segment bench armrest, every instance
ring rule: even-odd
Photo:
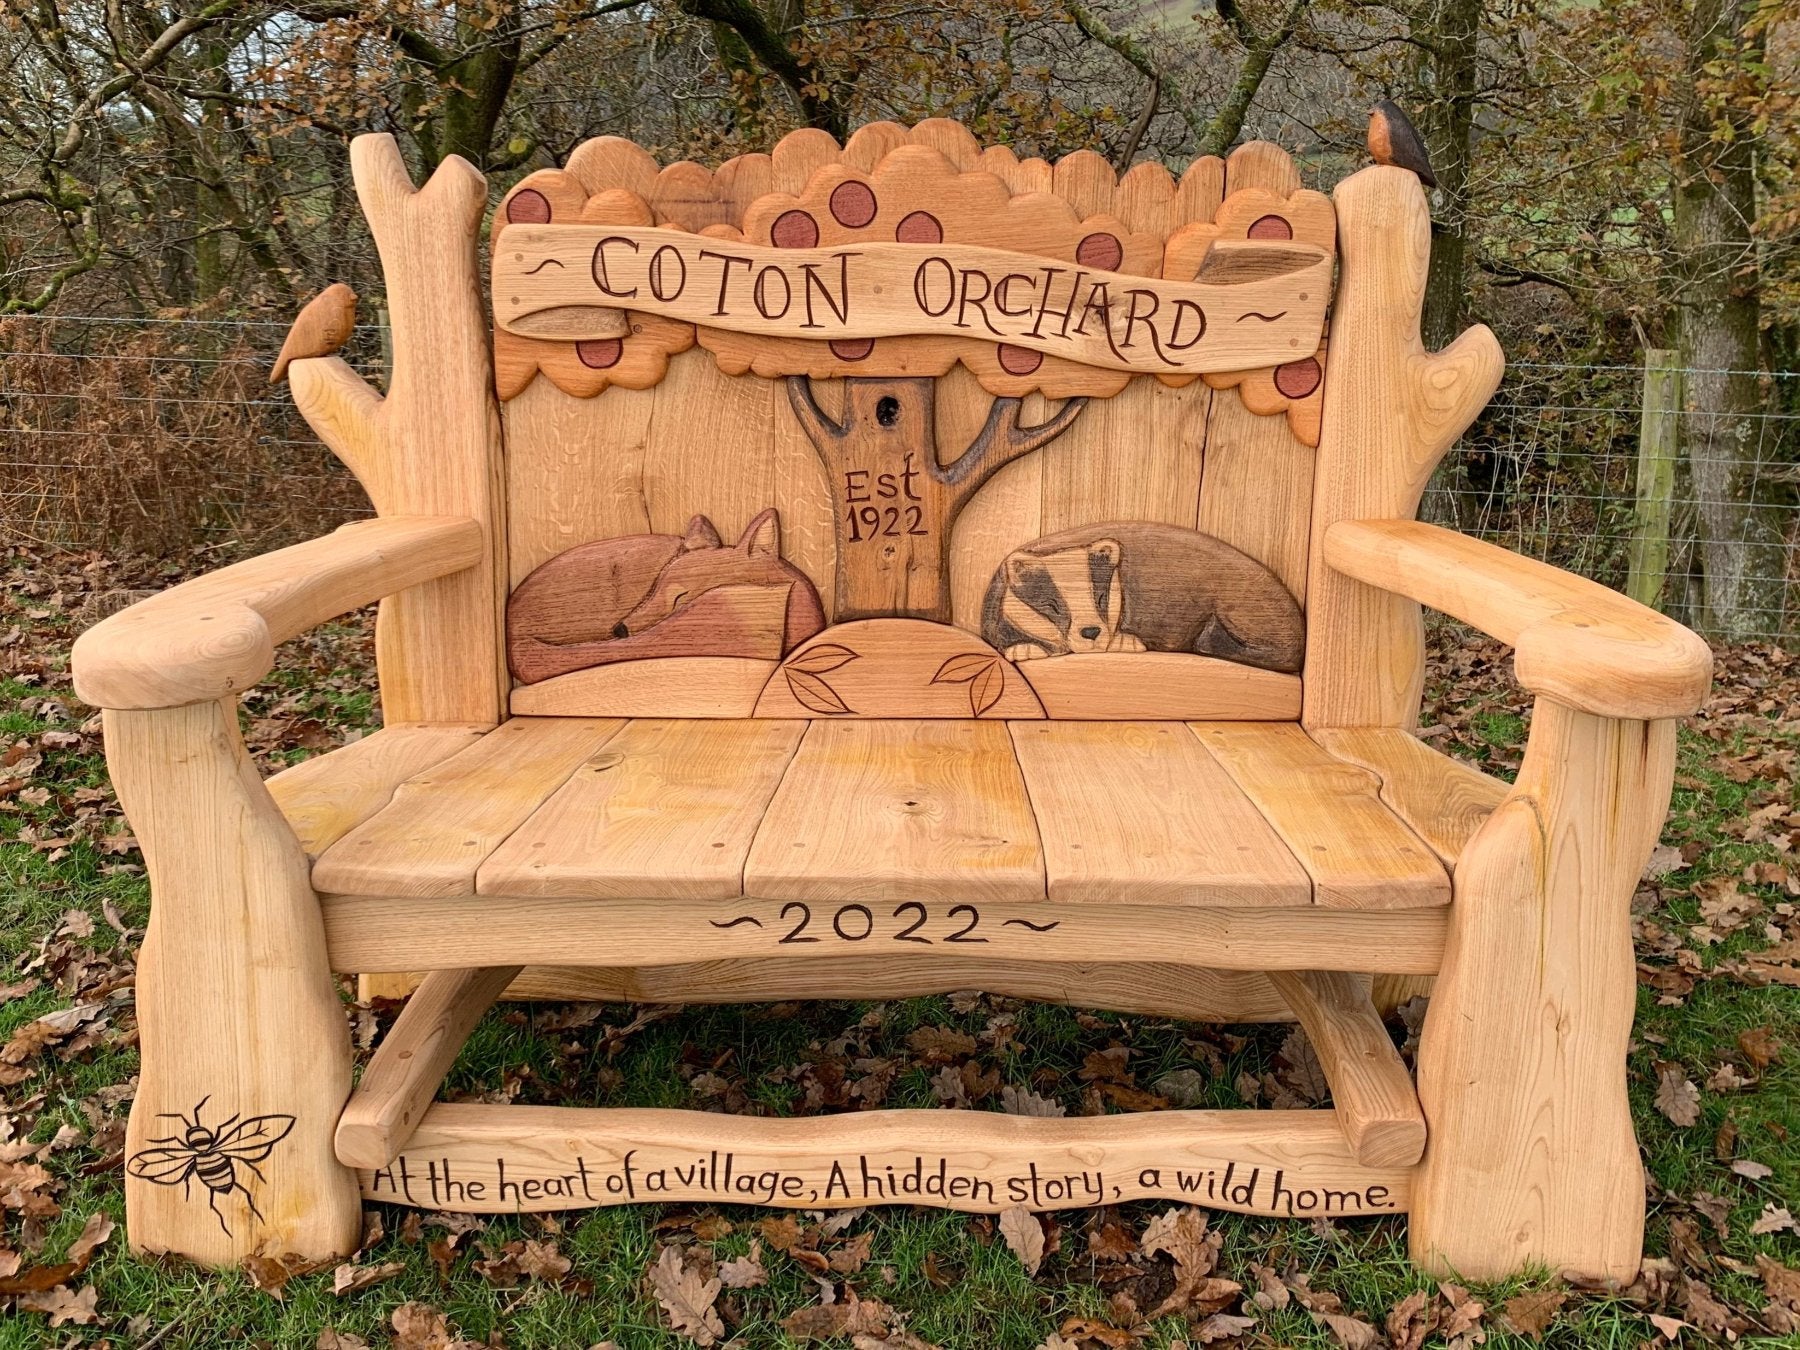
[[[1710,686],[1712,659],[1708,645],[1691,631],[1647,607],[1597,583],[1456,532],[1411,520],[1339,521],[1326,531],[1324,545],[1326,564],[1349,577],[1407,597],[1462,620],[1514,647],[1516,679],[1528,691],[1601,716],[1648,720],[1689,715],[1699,708]]]
[[[73,648],[74,689],[83,702],[106,709],[150,709],[187,705],[239,694],[262,679],[273,666],[276,645],[334,617],[403,589],[474,566],[485,554],[483,531],[475,520],[455,517],[394,517],[354,523],[327,535],[198,577],[123,610],[83,633]]]

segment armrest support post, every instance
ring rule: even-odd
[[[1422,1034],[1416,1074],[1428,1135],[1408,1228],[1413,1258],[1430,1271],[1459,1278],[1501,1278],[1536,1265],[1590,1279],[1630,1281],[1639,1265],[1645,1210],[1642,1170],[1631,1121],[1624,1068],[1637,988],[1628,907],[1666,811],[1674,772],[1676,722],[1608,718],[1539,698],[1518,782],[1459,857],[1446,951]]]

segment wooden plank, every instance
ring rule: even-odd
[[[372,1168],[388,1165],[408,1141],[476,1023],[515,978],[521,967],[504,966],[458,971],[437,971],[425,977],[376,1051],[339,1118],[334,1135],[334,1153],[346,1166]]]
[[[273,667],[275,646],[353,608],[476,566],[487,554],[481,528],[468,518],[412,516],[352,523],[326,535],[195,578],[122,610],[81,634],[73,648],[74,688],[84,702],[105,709],[145,709],[214,701],[253,688]]]
[[[1426,1126],[1410,1073],[1393,1044],[1364,984],[1344,972],[1272,972],[1269,978],[1295,1011],[1330,1083],[1334,1112],[1353,1155],[1364,1165],[1408,1167],[1418,1162],[1426,1145]]]
[[[1019,670],[977,637],[957,627],[913,618],[864,619],[837,625],[789,653],[756,702],[755,716],[763,718],[897,718],[901,719],[1042,718],[1043,709]]]
[[[1570,1271],[1582,1279],[1628,1281],[1641,1261],[1645,1206],[1642,1164],[1633,1131],[1626,1062],[1637,992],[1629,903],[1666,812],[1675,763],[1676,723],[1609,720],[1539,700],[1517,786],[1461,856],[1450,919],[1454,934],[1424,1027],[1416,1064],[1431,1139],[1419,1177],[1421,1205],[1408,1234],[1412,1258],[1428,1269],[1474,1279],[1502,1278],[1531,1267]]]
[[[873,1111],[816,1119],[724,1117],[697,1111],[438,1104],[429,1109],[409,1148],[392,1167],[361,1175],[364,1196],[375,1201],[474,1212],[548,1211],[650,1201],[835,1208],[897,1202],[992,1214],[1019,1204],[1034,1211],[1106,1205],[1155,1196],[1241,1212],[1301,1218],[1345,1218],[1403,1212],[1410,1205],[1410,1168],[1367,1168],[1352,1159],[1329,1112],[1175,1111],[1067,1119],[1022,1117],[974,1111]]]
[[[313,886],[320,891],[351,894],[464,895],[472,893],[479,865],[625,723],[621,720],[513,718],[462,753],[398,787],[391,804],[326,850],[313,867]],[[362,966],[366,970],[409,969],[404,963]],[[464,965],[487,964],[478,959]]]
[[[1450,871],[1466,844],[1504,798],[1509,785],[1429,747],[1411,733],[1394,728],[1326,728],[1311,732],[1313,739],[1334,756],[1370,770],[1381,779],[1381,800],[1429,845]]]
[[[965,721],[816,721],[809,727],[756,835],[745,870],[746,894],[778,900],[889,900],[1024,901],[1044,898],[1044,874],[1038,832],[1006,728],[1002,723]]]
[[[337,1163],[330,1141],[332,1115],[350,1090],[351,1058],[343,1010],[328,967],[324,932],[301,850],[243,750],[234,700],[152,711],[109,711],[104,715],[108,767],[145,857],[153,902],[135,979],[142,1066],[126,1132],[124,1172],[131,1247],[140,1254],[173,1253],[210,1266],[230,1268],[256,1252],[292,1252],[320,1262],[344,1258],[359,1245],[362,1217],[354,1177]],[[195,1129],[217,1131],[235,1117],[240,1156],[267,1163],[259,1172],[238,1167],[230,1188],[215,1189],[193,1173]]]
[[[1423,682],[1423,636],[1417,604],[1347,577],[1327,565],[1323,539],[1337,521],[1412,517],[1439,457],[1477,416],[1497,386],[1505,363],[1491,331],[1477,325],[1439,353],[1426,353],[1418,332],[1430,252],[1430,210],[1417,176],[1397,167],[1373,166],[1340,182],[1334,192],[1342,267],[1331,322],[1329,367],[1310,521],[1305,721],[1306,726],[1414,726]]]
[[[1075,720],[1269,721],[1290,722],[1298,718],[1302,703],[1301,677],[1204,656],[1162,652],[1074,654],[1019,663],[1017,669],[1038,696],[1047,718]]]
[[[634,717],[747,718],[753,714],[758,698],[779,664],[775,661],[728,657],[677,657],[593,667],[513,690],[510,706],[515,715],[559,717],[609,716]]]
[[[386,805],[399,784],[477,743],[493,727],[478,725],[391,725],[327,753],[317,755],[270,777],[265,785],[299,839],[304,853],[313,858]]]
[[[1253,188],[1265,190],[1281,197],[1290,196],[1302,187],[1300,176],[1291,156],[1284,148],[1272,142],[1254,140],[1238,145],[1226,159],[1224,171],[1226,193]]]
[[[920,997],[976,988],[1001,996],[1195,1021],[1242,1022],[1292,1021],[1292,1010],[1261,971],[1219,971],[1159,962],[1056,964],[971,957],[944,950],[927,955],[850,956],[827,961],[788,958],[730,959],[654,967],[532,966],[507,988],[510,999],[712,1004],[803,999],[864,1000]]]
[[[966,337],[968,326],[956,317],[972,276],[984,284],[977,298],[986,298],[1000,278],[1022,278],[1008,292],[1008,307],[993,306],[984,333],[1008,344],[1106,370],[1180,374],[1256,369],[1315,349],[1330,292],[1333,257],[1315,244],[1220,239],[1211,253],[1222,265],[1215,280],[1174,281],[1096,266],[1076,274],[1067,287],[1044,272],[1045,257],[1067,258],[1077,238],[1057,241],[1047,256],[1031,249],[1037,238],[1009,247],[943,241],[923,263],[913,243],[870,238],[851,252],[832,247],[773,247],[639,225],[511,224],[493,258],[494,319],[500,330],[518,335],[565,341],[614,338],[619,309],[756,337],[839,341],[907,336]],[[1078,314],[1131,292],[1140,300],[1108,325],[1044,323],[1045,313],[1072,305]],[[770,275],[780,280],[787,298],[777,309]]]
[[[742,895],[744,865],[755,830],[800,741],[804,722],[637,720],[612,737],[481,865],[475,889],[491,894],[722,899]]]
[[[1112,903],[1124,897],[1145,903],[1242,906],[1310,905],[1313,893],[1309,876],[1227,773],[1184,727],[1176,723],[1018,722],[1010,729],[1042,837],[1049,899],[1064,902]]]
[[[1328,755],[1294,725],[1269,723],[1191,724],[1194,732],[1236,780],[1312,876],[1317,906],[1367,909],[1447,905],[1451,897],[1449,879],[1432,853],[1378,798],[1379,782],[1373,774]]]
[[[1598,583],[1471,537],[1413,520],[1341,521],[1324,534],[1325,558],[1333,571],[1448,613],[1515,647],[1514,674],[1523,688],[1596,715],[1642,720],[1684,716],[1697,711],[1710,688],[1712,657],[1708,644],[1680,624]]]
[[[1442,962],[1445,907],[1358,911],[1305,906],[1204,909],[1188,905],[1064,904],[1043,899],[860,899],[841,888],[819,900],[743,899],[730,901],[612,900],[600,905],[584,898],[472,896],[324,896],[321,900],[334,969],[351,970],[467,968],[484,964],[666,966],[736,958],[829,960],[866,952],[915,956],[947,950],[986,959],[1057,964],[1159,962],[1211,970],[1350,969],[1372,973],[1433,974]],[[920,880],[897,884],[871,868],[844,886],[908,897],[925,894]],[[980,987],[980,972],[971,966],[963,977]]]
[[[1274,572],[1304,609],[1307,593],[1308,537],[1316,453],[1296,438],[1284,416],[1258,416],[1245,408],[1239,388],[1213,391],[1206,431],[1207,448],[1205,474],[1199,493],[1199,528],[1247,554]]]

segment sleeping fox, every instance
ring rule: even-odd
[[[1085,652],[1181,652],[1205,655],[1290,674],[1301,669],[1305,629],[1298,604],[1274,574],[1242,552],[1209,535],[1169,525],[1123,522],[1079,527],[1041,538],[1008,556],[993,577],[982,604],[982,636],[1012,661]]]
[[[528,684],[576,670],[622,661],[672,656],[737,656],[774,660],[824,627],[824,613],[817,593],[806,574],[781,558],[778,516],[772,507],[753,518],[735,545],[726,545],[706,516],[694,516],[683,535],[641,535],[598,541],[568,550],[540,566],[517,587],[508,603],[508,654],[514,676]]]

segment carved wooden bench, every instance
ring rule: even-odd
[[[495,1212],[679,1199],[816,1207],[902,1201],[988,1211],[1161,1197],[1268,1215],[1409,1214],[1414,1257],[1433,1270],[1497,1277],[1533,1263],[1622,1279],[1637,1269],[1644,1200],[1623,1075],[1634,983],[1627,901],[1668,805],[1676,722],[1707,689],[1709,650],[1681,627],[1599,586],[1412,519],[1428,474],[1497,387],[1503,359],[1485,328],[1432,355],[1418,341],[1430,222],[1415,174],[1379,163],[1320,196],[1266,143],[1172,176],[1150,163],[1119,176],[1085,151],[1048,165],[933,122],[865,127],[844,146],[810,131],[710,172],[604,138],[515,186],[491,218],[491,321],[477,271],[485,182],[453,158],[416,191],[390,139],[354,142],[355,181],[385,267],[396,359],[385,398],[330,353],[349,330],[354,297],[334,287],[304,312],[279,363],[306,418],[366,486],[379,518],[180,586],[100,624],[76,644],[77,690],[106,711],[108,763],[149,865],[154,904],[138,980],[143,1066],[126,1155],[132,1244],[225,1264],[256,1251],[326,1257],[356,1246],[362,1199]],[[431,1104],[471,1026],[499,995],[681,1001],[900,996],[962,988],[1209,1020],[1299,1019],[1320,1055],[1335,1105],[1319,1112],[1179,1112],[1052,1120],[955,1111],[747,1120],[675,1111]],[[261,782],[238,741],[235,698],[270,671],[275,643],[376,599],[384,730]],[[1538,696],[1522,772],[1511,787],[1437,754],[1412,735],[1422,682],[1422,604],[1512,643],[1519,682]],[[357,1087],[333,971],[425,973]],[[1414,1089],[1375,1008],[1436,976]]]

